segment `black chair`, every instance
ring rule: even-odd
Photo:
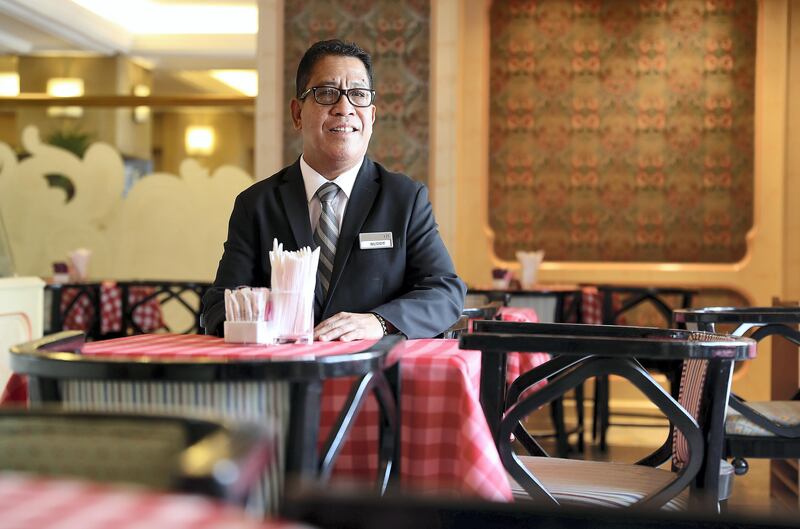
[[[285,463],[286,479],[301,484],[306,481],[327,482],[343,444],[368,396],[374,393],[380,406],[378,489],[383,493],[399,472],[399,407],[384,369],[385,360],[390,351],[403,340],[399,335],[386,336],[374,345],[356,353],[325,356],[262,360],[230,360],[215,358],[100,357],[80,354],[84,341],[82,333],[65,332],[11,348],[11,363],[13,371],[29,376],[29,399],[33,405],[60,403],[72,409],[106,411],[182,411],[223,413],[226,419],[268,421],[275,426],[281,448],[280,460]],[[320,422],[320,403],[323,383],[327,378],[356,377],[349,396],[320,453],[317,448]],[[273,486],[268,490],[279,493],[282,488],[283,469],[280,465],[277,472],[267,478]],[[264,504],[264,510],[277,503],[277,498],[262,496],[253,500]],[[396,364],[387,373],[395,387],[399,386],[399,371]]]
[[[202,307],[202,297],[213,284],[202,282],[180,281],[122,281],[117,284],[122,290],[122,326],[121,335],[141,334],[147,331],[136,322],[135,315],[138,310],[156,300],[162,312],[169,306],[179,306],[185,316],[186,324],[180,328],[171,325],[167,319],[162,319],[163,323],[162,327],[158,330],[170,333],[189,334],[202,333],[201,321]],[[137,300],[131,303],[131,292],[137,290],[144,295],[136,296]]]
[[[101,308],[101,283],[97,282],[81,283],[51,284],[45,285],[45,296],[49,298],[48,322],[44,330],[45,335],[53,334],[65,330],[65,322],[69,320],[71,315],[81,309],[81,314],[88,321],[82,322],[87,339],[92,340],[100,339],[102,335]],[[91,311],[83,311],[80,307],[83,301],[87,301]]]
[[[591,506],[628,506],[676,509],[688,506],[680,492],[691,486],[691,499],[699,505],[716,509],[718,501],[727,497],[730,483],[720,481],[724,413],[734,361],[755,356],[755,342],[750,339],[682,330],[616,326],[476,322],[476,333],[462,335],[461,348],[482,350],[481,402],[498,446],[502,462],[516,484],[515,494],[546,503]],[[659,408],[676,427],[671,454],[666,454],[660,449],[633,465],[540,457],[546,455],[520,424],[526,416],[589,378],[611,374],[621,376],[629,380]],[[655,382],[639,362],[638,358],[682,359],[684,363],[679,399],[675,399]],[[520,376],[506,393],[500,381],[504,380],[507,354],[513,351],[547,351],[554,355],[553,360]],[[519,456],[514,452],[512,436],[533,456]],[[527,396],[525,390],[546,378],[548,384]],[[671,455],[673,472],[654,468],[668,460]]]
[[[469,332],[470,328],[471,322],[475,320],[491,320],[496,319],[499,310],[503,305],[498,301],[493,301],[478,306],[466,307],[463,309],[460,317],[450,328],[445,331],[442,337],[446,339],[455,339],[464,333]]]
[[[724,457],[732,459],[736,474],[745,474],[749,468],[745,458],[800,459],[800,400],[750,402],[732,393],[729,400],[730,407],[726,421],[724,451]],[[718,324],[733,326],[731,336],[747,336],[758,341],[770,336],[778,336],[800,347],[800,307],[748,307],[744,308],[722,307],[676,310],[674,316],[676,324],[714,332]]]
[[[153,415],[74,412],[56,409],[23,410],[6,408],[0,411],[0,470],[25,472],[43,476],[81,478],[99,482],[136,484],[154,490],[199,493],[242,505],[260,477],[270,465],[277,465],[275,436],[268,428],[252,423],[223,423],[206,418]]]
[[[467,300],[489,303],[502,303],[502,306],[535,308],[542,322],[570,323],[577,323],[581,321],[582,299],[582,291],[580,287],[542,285],[535,290],[492,290],[470,289],[467,295]],[[576,424],[571,428],[567,428],[564,407],[564,398],[560,397],[550,404],[550,418],[554,428],[552,433],[538,434],[540,438],[555,437],[559,457],[566,457],[574,451],[580,453],[584,452],[585,417],[584,412],[584,389],[582,384],[575,388],[574,393],[576,416]],[[568,438],[575,434],[576,441],[574,450]],[[552,314],[546,314],[543,309],[552,308]],[[487,320],[497,318],[482,318]]]
[[[616,286],[597,286],[602,302],[602,323],[606,325],[624,325],[626,318],[630,317],[635,311],[649,306],[660,316],[663,328],[671,327],[673,308],[689,308],[697,291],[679,288]],[[649,424],[641,422],[633,423],[611,422],[610,397],[610,385],[608,376],[596,378],[592,428],[592,439],[597,441],[601,450],[607,450],[607,433],[610,426],[641,426]],[[673,397],[677,397],[682,364],[681,360],[661,359],[643,359],[639,361],[647,370],[666,375]],[[633,413],[614,412],[620,416],[648,418],[652,416]]]

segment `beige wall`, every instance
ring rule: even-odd
[[[150,159],[152,155],[152,118],[139,122],[134,120],[132,107],[113,110],[116,115],[116,147],[123,153],[129,156],[144,159]],[[133,90],[136,85],[143,85],[152,89],[153,85],[152,73],[142,66],[130,60],[118,60],[116,65],[117,69],[117,74],[115,94],[126,95],[133,95]]]
[[[787,130],[786,144],[793,147],[787,149],[786,176],[786,187],[783,198],[786,217],[783,235],[784,261],[783,277],[784,285],[782,296],[788,300],[800,300],[800,206],[800,149],[796,148],[800,145],[800,3],[794,1],[790,6],[789,48],[787,84],[788,89]]]
[[[217,111],[212,109],[191,108],[191,109],[155,113],[153,120],[153,147],[155,154],[155,170],[179,175],[179,166],[183,160],[190,157],[185,150],[185,133],[188,126],[213,126],[216,136],[216,143],[213,153],[207,156],[192,156],[208,169],[213,170],[223,165],[233,165],[242,169],[249,174],[254,174],[254,127],[253,114],[227,109]]]
[[[19,137],[17,134],[16,121],[16,113],[12,112],[0,112],[0,142],[8,144],[14,148],[18,148],[20,144]]]
[[[56,57],[38,56],[23,56],[18,58],[18,72],[20,76],[20,91],[26,93],[46,93],[48,79],[56,77],[75,77],[83,79],[85,95],[131,94],[134,83],[152,84],[150,73],[127,58],[120,56],[110,57],[60,56]],[[130,109],[96,108],[84,108],[82,118],[49,118],[45,108],[23,108],[17,111],[17,139],[26,126],[35,125],[44,139],[56,130],[77,130],[90,134],[95,141],[102,141],[118,147],[123,155],[150,159],[150,148],[151,126],[149,122],[137,124],[132,121]]]

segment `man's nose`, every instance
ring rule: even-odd
[[[338,102],[333,106],[333,112],[337,115],[351,115],[355,114],[355,108],[343,92]]]

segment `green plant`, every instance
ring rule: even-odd
[[[51,145],[57,146],[73,153],[79,157],[83,157],[86,151],[89,147],[92,141],[92,135],[77,129],[63,129],[54,131],[46,137],[46,142]]]
[[[75,128],[73,129],[67,129],[57,130],[49,134],[45,139],[48,144],[59,147],[73,153],[81,159],[92,142],[92,135]],[[75,193],[75,186],[68,176],[58,173],[50,173],[45,175],[48,182],[49,186],[63,189],[66,195],[66,202],[72,201]]]

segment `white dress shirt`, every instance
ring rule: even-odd
[[[309,217],[313,234],[318,224],[321,211],[321,202],[316,194],[319,188],[330,181],[336,183],[340,189],[335,198],[333,205],[339,229],[341,231],[342,222],[348,201],[351,194],[358,171],[363,163],[363,159],[353,167],[347,170],[332,180],[328,180],[307,164],[301,155],[300,160],[300,166],[308,203]]]

